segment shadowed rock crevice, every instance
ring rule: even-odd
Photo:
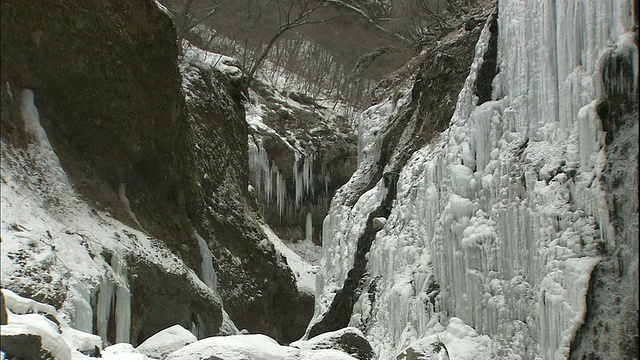
[[[491,34],[488,45],[488,47],[484,55],[482,64],[477,76],[475,87],[475,93],[478,98],[478,105],[491,100],[493,87],[492,83],[499,70],[497,66],[498,44],[498,14],[497,9],[490,20],[489,30]]]
[[[353,308],[353,306],[363,291],[363,287],[366,282],[366,269],[368,260],[366,256],[370,249],[377,232],[374,228],[373,223],[373,219],[379,217],[388,217],[392,209],[392,203],[396,196],[396,187],[398,178],[398,174],[393,172],[384,173],[384,183],[386,191],[386,195],[380,206],[369,215],[364,233],[358,239],[353,268],[349,272],[343,286],[336,295],[328,311],[321,321],[312,326],[309,332],[309,337],[313,337],[323,333],[340,329],[348,326]]]
[[[346,205],[353,206],[361,195],[375,186],[383,178],[386,191],[385,197],[380,206],[369,214],[364,232],[358,237],[353,269],[349,271],[342,287],[336,294],[328,310],[319,321],[309,329],[309,337],[348,326],[355,303],[369,282],[367,275],[367,256],[377,232],[372,224],[375,217],[389,217],[396,194],[396,184],[400,171],[415,152],[448,128],[454,112],[458,93],[465,83],[475,52],[475,47],[481,31],[479,26],[452,41],[434,45],[431,51],[427,50],[422,56],[420,68],[413,85],[409,104],[392,120],[382,136],[383,141],[376,171],[370,176],[367,184],[347,195]],[[383,174],[385,167],[392,168]],[[409,136],[403,140],[403,134]],[[412,132],[404,134],[407,129]]]

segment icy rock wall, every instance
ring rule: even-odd
[[[145,338],[147,326],[159,330],[171,323],[186,323],[192,311],[207,322],[208,328],[202,331],[203,336],[216,333],[220,327],[222,313],[219,295],[199,279],[185,264],[164,245],[146,234],[120,223],[109,215],[91,208],[78,194],[60,164],[60,160],[40,122],[39,110],[36,106],[36,97],[31,89],[23,89],[15,94],[29,143],[24,150],[13,148],[2,140],[2,230],[1,265],[2,285],[59,307],[60,321],[78,330],[98,333],[105,343],[126,342],[136,343]],[[143,263],[152,268],[153,278],[139,270]],[[141,302],[150,311],[131,314]],[[169,315],[159,316],[160,309],[175,308]],[[163,289],[149,289],[152,282]],[[214,274],[212,267],[207,264],[205,270]],[[157,297],[162,304],[152,302]]]
[[[493,358],[526,358],[567,359],[570,345],[588,310],[585,298],[591,273],[605,248],[616,242],[602,177],[606,165],[605,136],[596,107],[604,98],[602,76],[604,59],[612,53],[627,53],[635,79],[637,75],[637,47],[633,41],[633,9],[630,1],[568,1],[509,2],[499,2],[498,74],[493,81],[493,100],[480,104],[472,91],[490,39],[487,25],[476,47],[476,55],[467,83],[460,93],[451,127],[438,139],[415,153],[400,173],[393,210],[372,244],[368,259],[369,281],[354,309],[350,325],[362,328],[380,359],[392,357],[412,341],[429,334],[439,321],[444,326],[452,315],[493,338]],[[361,194],[357,184],[378,159],[380,139],[373,128],[386,125],[378,114],[394,104],[389,100],[364,111],[359,148],[363,149],[357,172],[337,194],[357,194],[360,198],[350,207],[335,199],[325,223],[323,271],[318,278],[315,323],[325,313],[351,270],[356,240],[364,229],[364,222],[386,190],[381,185]],[[366,148],[370,146],[373,160],[367,160]],[[625,91],[637,92],[637,84]]]

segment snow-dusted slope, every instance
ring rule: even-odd
[[[182,277],[192,291],[205,298],[210,309],[221,308],[220,297],[162,243],[143,232],[126,225],[105,213],[94,210],[80,197],[70,182],[40,123],[32,91],[24,88],[18,97],[26,131],[31,141],[25,150],[14,149],[2,141],[2,182],[1,193],[2,219],[0,251],[2,286],[28,294],[47,303],[56,305],[60,311],[60,318],[76,329],[90,333],[96,330],[106,343],[108,334],[115,326],[115,342],[129,342],[131,324],[131,285],[127,272],[133,260],[154,263],[164,272]],[[217,325],[193,323],[193,330],[197,333],[197,327]],[[122,190],[121,196],[126,201],[126,194]]]
[[[363,292],[353,307],[350,325],[362,328],[380,359],[391,359],[413,341],[439,333],[456,318],[456,324],[466,324],[492,339],[473,341],[485,347],[474,358],[567,359],[570,345],[587,312],[586,296],[591,273],[605,248],[615,248],[616,236],[610,221],[603,176],[607,163],[604,131],[596,109],[608,96],[602,79],[614,57],[630,64],[633,73],[607,75],[621,93],[636,99],[638,65],[631,1],[598,2],[569,0],[565,1],[504,1],[499,3],[498,73],[493,81],[493,100],[479,104],[473,90],[490,38],[488,21],[476,49],[476,56],[464,88],[460,93],[450,128],[425,147],[414,153],[399,173],[392,210],[375,237],[368,254],[366,283],[358,285]],[[309,329],[324,318],[353,267],[359,239],[371,226],[369,215],[380,206],[389,191],[394,191],[385,177],[363,194],[360,189],[371,179],[379,160],[388,119],[394,118],[412,93],[404,90],[405,98],[399,101],[390,98],[364,111],[360,123],[360,159],[358,171],[336,196],[324,224],[324,256],[318,281],[316,315]],[[382,173],[394,171],[394,162],[406,149],[398,145]],[[459,348],[460,338],[441,335],[447,348]],[[625,270],[637,281],[637,258]],[[629,184],[628,192],[637,192],[637,182]]]

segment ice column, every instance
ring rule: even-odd
[[[112,267],[116,275],[118,280],[116,288],[116,306],[115,310],[116,332],[116,343],[129,342],[130,336],[131,312],[131,300],[130,291],[128,287],[126,263],[117,256],[114,255]]]
[[[103,282],[99,286],[97,310],[97,331],[99,336],[106,341],[108,333],[109,323],[111,312],[115,306],[116,337],[115,342],[129,342],[130,335],[131,313],[131,303],[130,292],[127,281],[127,272],[126,265],[117,255],[113,255],[111,267],[113,271],[108,271]]]
[[[275,182],[275,199],[280,218],[285,211],[287,198],[285,177],[280,172],[278,167],[269,160],[268,155],[260,140],[255,140],[257,142],[249,141],[249,165],[253,175],[253,184],[256,191],[264,191],[264,199],[267,204],[272,204],[274,192],[274,180]]]
[[[115,288],[113,281],[107,272],[104,279],[100,284],[98,290],[97,317],[97,334],[105,341],[107,340],[108,328]]]
[[[217,291],[217,276],[214,269],[212,260],[213,256],[205,240],[194,230],[194,234],[198,242],[199,247],[202,259],[201,267],[202,275],[202,281],[210,288],[214,291]]]
[[[308,212],[306,218],[305,237],[306,240],[312,240],[313,231],[312,218],[312,213],[310,212]]]

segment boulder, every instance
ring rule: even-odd
[[[368,341],[364,336],[361,331],[353,327],[348,327],[339,330],[322,334],[307,340],[302,340],[292,343],[291,346],[303,349],[319,350],[320,349],[336,349],[344,352],[359,360],[368,360],[373,359],[374,353],[372,348]]]
[[[402,352],[396,357],[396,360],[449,360],[450,358],[445,344],[436,336],[430,336],[412,343]]]
[[[30,333],[14,334],[5,334],[3,327],[0,344],[0,348],[8,358],[16,358],[24,360],[37,360],[41,359],[41,352],[45,351],[42,347],[42,339],[40,335]]]
[[[137,351],[153,359],[165,359],[170,353],[198,340],[193,334],[180,325],[174,325],[157,333],[146,340],[136,348]]]

